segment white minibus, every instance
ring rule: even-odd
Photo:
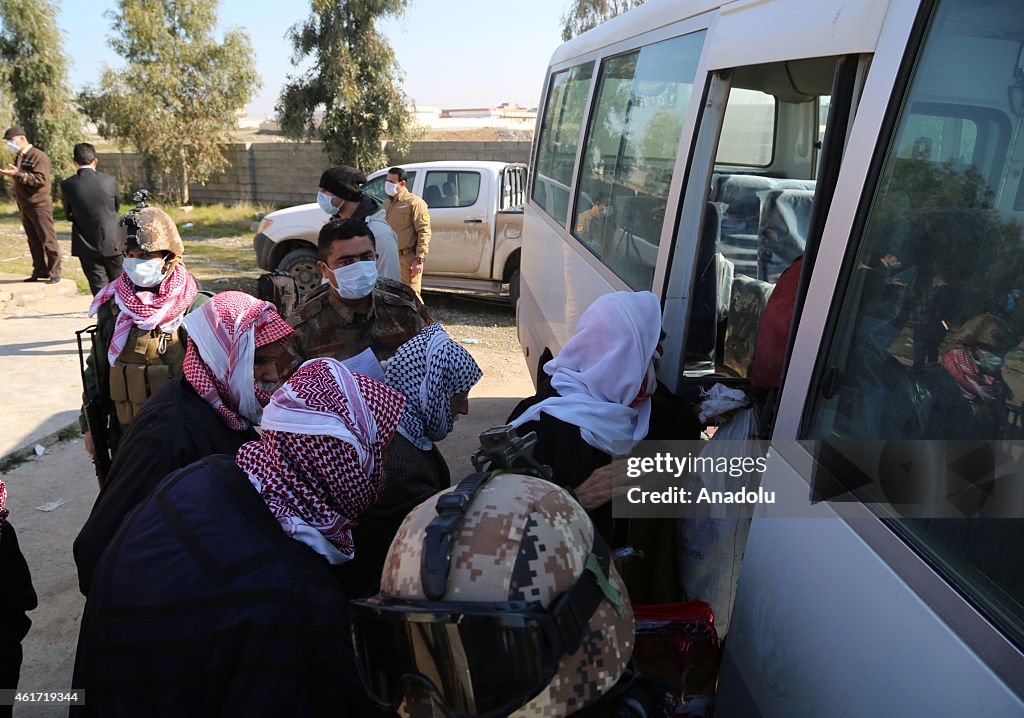
[[[761,485],[805,495],[816,471],[843,477],[857,471],[842,442],[882,442],[909,486],[942,493],[948,479],[941,440],[997,441],[1015,456],[1024,390],[1024,4],[1018,0],[652,0],[558,47],[545,80],[530,168],[517,311],[518,336],[535,383],[545,362],[564,346],[582,312],[601,294],[620,290],[651,290],[662,299],[665,339],[658,367],[659,389],[685,405],[716,382],[748,392],[772,446]],[[992,469],[959,518],[917,515],[866,501],[816,502],[807,518],[773,517],[773,507],[760,507],[751,523],[728,624],[718,688],[718,716],[1024,716],[1024,492],[1020,470],[998,477]],[[760,322],[777,287],[789,307],[780,341],[778,312],[768,328]],[[896,444],[914,458],[893,459]],[[836,442],[837,451],[819,451],[820,442]]]

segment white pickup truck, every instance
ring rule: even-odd
[[[509,285],[509,296],[514,305],[519,295],[519,265],[527,167],[523,164],[487,161],[453,161],[404,164],[409,190],[424,199],[429,209],[432,233],[423,280],[423,288],[462,289],[500,293],[504,284]],[[260,221],[253,241],[259,267],[269,271],[280,268],[296,278],[301,293],[320,284],[321,276],[316,266],[316,245],[319,229],[329,218],[315,202],[271,212]],[[363,191],[383,203],[386,168],[369,175]]]

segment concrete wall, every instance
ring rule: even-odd
[[[249,202],[265,204],[294,204],[313,201],[321,173],[329,165],[318,143],[280,143],[231,144],[225,148],[229,164],[224,171],[213,176],[205,185],[190,184],[190,194],[193,202],[202,203],[225,202]],[[393,164],[442,160],[490,160],[528,162],[531,143],[527,141],[481,142],[423,141],[411,143],[410,151],[403,155],[388,151]],[[116,176],[123,191],[145,186],[158,191],[162,188],[147,182],[144,163],[141,156],[135,153],[99,152],[100,169]]]

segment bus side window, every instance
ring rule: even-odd
[[[1024,50],[1024,14],[1018,5],[979,6],[969,0],[939,1],[899,112],[892,139],[879,138],[885,160],[862,200],[863,230],[851,239],[846,280],[837,291],[838,312],[811,389],[802,438],[833,441],[840,447],[867,440],[986,440],[997,456],[1004,446],[1019,463],[1020,445],[994,442],[1024,437],[1021,401],[1024,397],[1024,297],[1024,232],[1006,164],[1024,160],[1024,146],[1019,131],[1022,109],[1006,85],[1019,74]],[[1020,644],[1024,645],[1024,537],[1018,522],[994,518],[1020,518],[1020,472],[997,468],[975,495],[958,497],[958,515],[972,518],[932,518],[918,514],[919,506],[891,506],[894,527],[951,583]],[[956,441],[901,442],[937,456],[938,463],[905,460],[906,485],[948,496],[945,472],[929,468],[948,465],[943,453]]]
[[[1024,230],[1012,213],[991,206],[995,191],[991,179],[1001,177],[1000,167],[987,162],[964,162],[978,153],[962,153],[962,134],[951,147],[940,131],[950,118],[918,115],[910,102],[884,169],[847,288],[838,333],[842,339],[831,348],[829,362],[837,381],[829,399],[817,404],[812,424],[815,435],[852,438],[953,439],[999,439],[1023,437],[1020,400],[1024,397],[1024,356],[1019,348],[1024,329]],[[968,149],[1000,139],[973,133],[973,129],[999,131],[1000,124],[961,123],[972,130]]]
[[[697,32],[648,45],[635,51],[607,59],[602,63],[591,121],[585,139],[580,180],[571,229],[574,237],[633,289],[650,291],[679,143],[705,33]]]
[[[532,198],[536,204],[561,225],[565,226],[569,203],[569,189],[572,179],[578,145],[579,135],[594,65],[592,61],[555,73],[551,78],[539,137]]]

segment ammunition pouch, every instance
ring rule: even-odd
[[[129,333],[124,346],[115,363],[109,370],[109,396],[114,404],[118,422],[123,426],[127,426],[141,409],[146,400],[170,379],[181,374],[185,351],[185,346],[177,332],[167,333],[157,330],[148,331],[133,327]]]

